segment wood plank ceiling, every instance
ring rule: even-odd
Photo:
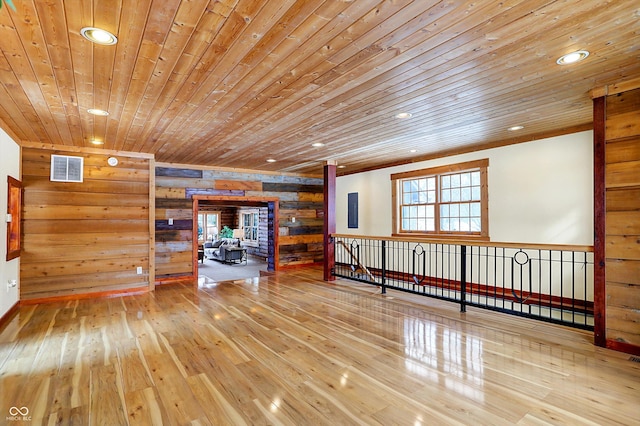
[[[640,3],[636,0],[411,1],[407,0],[76,0],[14,0],[15,11],[6,6],[0,9],[0,126],[20,141],[92,148],[91,139],[103,141],[103,148],[155,154],[157,161],[318,174],[325,160],[336,160],[350,172],[507,142],[589,128],[593,117],[589,90],[640,76]],[[119,42],[113,46],[93,45],[78,33],[86,26],[101,27],[117,35]],[[558,66],[557,57],[580,48],[590,51],[590,57],[578,64]],[[109,110],[109,117],[95,117],[86,111],[90,108]],[[399,111],[412,113],[410,120],[394,118]],[[518,133],[506,130],[513,125],[525,126]]]

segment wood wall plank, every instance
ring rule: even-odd
[[[605,158],[607,163],[605,169],[606,195],[605,237],[606,273],[606,337],[609,342],[619,342],[640,348],[640,88],[606,97]]]
[[[23,210],[24,228],[23,248],[21,256],[21,296],[23,300],[130,289],[149,288],[150,257],[152,236],[149,231],[150,200],[149,195],[150,159],[119,155],[119,167],[106,166],[106,156],[88,152],[23,148],[22,172],[25,193]],[[49,182],[50,155],[55,154],[83,156],[85,181],[81,183]],[[137,274],[137,267],[142,267],[144,274]]]
[[[122,193],[127,194],[140,194],[147,195],[149,190],[149,184],[142,182],[116,181],[102,181],[86,179],[82,183],[50,182],[49,175],[43,176],[23,175],[23,183],[27,184],[30,188],[63,193],[66,192],[80,192],[95,193],[118,194]]]
[[[616,140],[607,144],[606,153],[606,163],[608,164],[625,162],[630,161],[640,161],[640,136],[634,135],[633,137],[621,140]]]
[[[58,232],[62,234],[95,232],[96,234],[118,232],[126,233],[129,232],[144,232],[149,221],[139,220],[125,220],[121,219],[113,220],[84,220],[78,221],[60,220],[53,218],[54,219],[35,221],[24,221],[24,234],[46,234]]]
[[[626,162],[610,164],[606,166],[606,188],[614,188],[636,186],[640,186],[640,161],[626,161]]]
[[[138,206],[145,205],[148,201],[148,197],[144,194],[129,194],[121,193],[118,197],[114,197],[113,194],[105,193],[68,192],[59,193],[61,192],[41,191],[34,189],[25,194],[25,203],[28,205],[56,205],[79,206],[108,206],[112,207],[127,206]]]
[[[607,335],[610,340],[619,341],[636,346],[640,346],[640,335],[637,331],[640,327],[640,311],[626,307],[608,306],[607,307]]]
[[[116,207],[98,206],[75,206],[53,205],[25,205],[23,212],[24,220],[45,220],[49,218],[54,217],[59,220],[108,220],[112,219],[123,220],[148,220],[148,206],[136,207],[124,207],[120,206]]]
[[[103,244],[114,245],[145,244],[148,240],[148,232],[125,232],[97,233],[93,232],[83,233],[77,233],[53,233],[25,234],[23,238],[23,243],[30,245],[55,246],[76,245],[86,246]]]
[[[610,236],[617,235],[640,235],[640,221],[637,221],[638,211],[607,211],[606,234]]]
[[[156,198],[185,198],[186,188],[162,188],[156,187],[155,194]]]
[[[225,180],[217,179],[214,185],[215,189],[234,190],[239,190],[262,191],[262,182],[258,181],[249,181],[229,180]]]
[[[606,193],[606,207],[607,211],[640,211],[640,188],[622,188],[620,189],[609,189]]]
[[[617,139],[636,136],[636,135],[640,134],[640,111],[633,111],[631,112],[627,112],[619,115],[611,116],[611,118],[607,117],[606,133],[608,139]]]
[[[606,276],[607,282],[611,282],[635,285],[640,285],[640,261],[617,259],[607,259],[607,263]]]
[[[633,310],[635,306],[640,306],[640,285],[635,285],[633,284],[612,282],[608,280],[607,283],[607,300],[608,306],[613,306],[625,309]]]

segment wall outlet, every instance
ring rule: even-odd
[[[138,266],[136,270],[136,272],[139,276],[140,275],[143,273],[143,268],[140,266]]]
[[[12,221],[12,214],[6,214],[6,223],[11,223]]]
[[[168,225],[172,226],[174,223],[174,222],[173,218],[169,218],[168,221]]]

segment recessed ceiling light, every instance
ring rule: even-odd
[[[93,139],[95,140],[91,140],[91,143],[95,145],[103,145],[104,143],[104,142],[99,140]]]
[[[266,160],[268,163],[273,163],[277,161],[278,160],[272,159],[271,158]]]
[[[417,149],[412,149],[408,151],[411,153],[416,153],[417,151]]]
[[[401,112],[395,115],[395,117],[399,119],[407,119],[412,117],[412,114],[408,112]]]
[[[581,50],[564,55],[557,59],[557,64],[562,65],[570,64],[575,63],[581,61],[585,59],[589,56],[589,52],[585,50]]]
[[[85,27],[80,30],[80,34],[88,40],[94,43],[102,45],[113,45],[117,43],[117,37],[111,33],[105,30],[93,27]]]
[[[96,109],[88,109],[87,112],[94,115],[99,116],[108,116],[109,114],[109,112],[104,110]]]
[[[312,146],[315,147],[321,147],[326,145],[324,143],[316,142],[317,143],[313,143]]]
[[[518,125],[514,126],[508,128],[509,131],[514,131],[521,130],[525,127],[524,126]]]
[[[346,166],[344,165],[339,165],[336,167],[341,168],[346,168]]]

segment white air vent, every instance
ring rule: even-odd
[[[51,171],[50,180],[60,182],[83,182],[83,157],[52,155],[51,158]]]

